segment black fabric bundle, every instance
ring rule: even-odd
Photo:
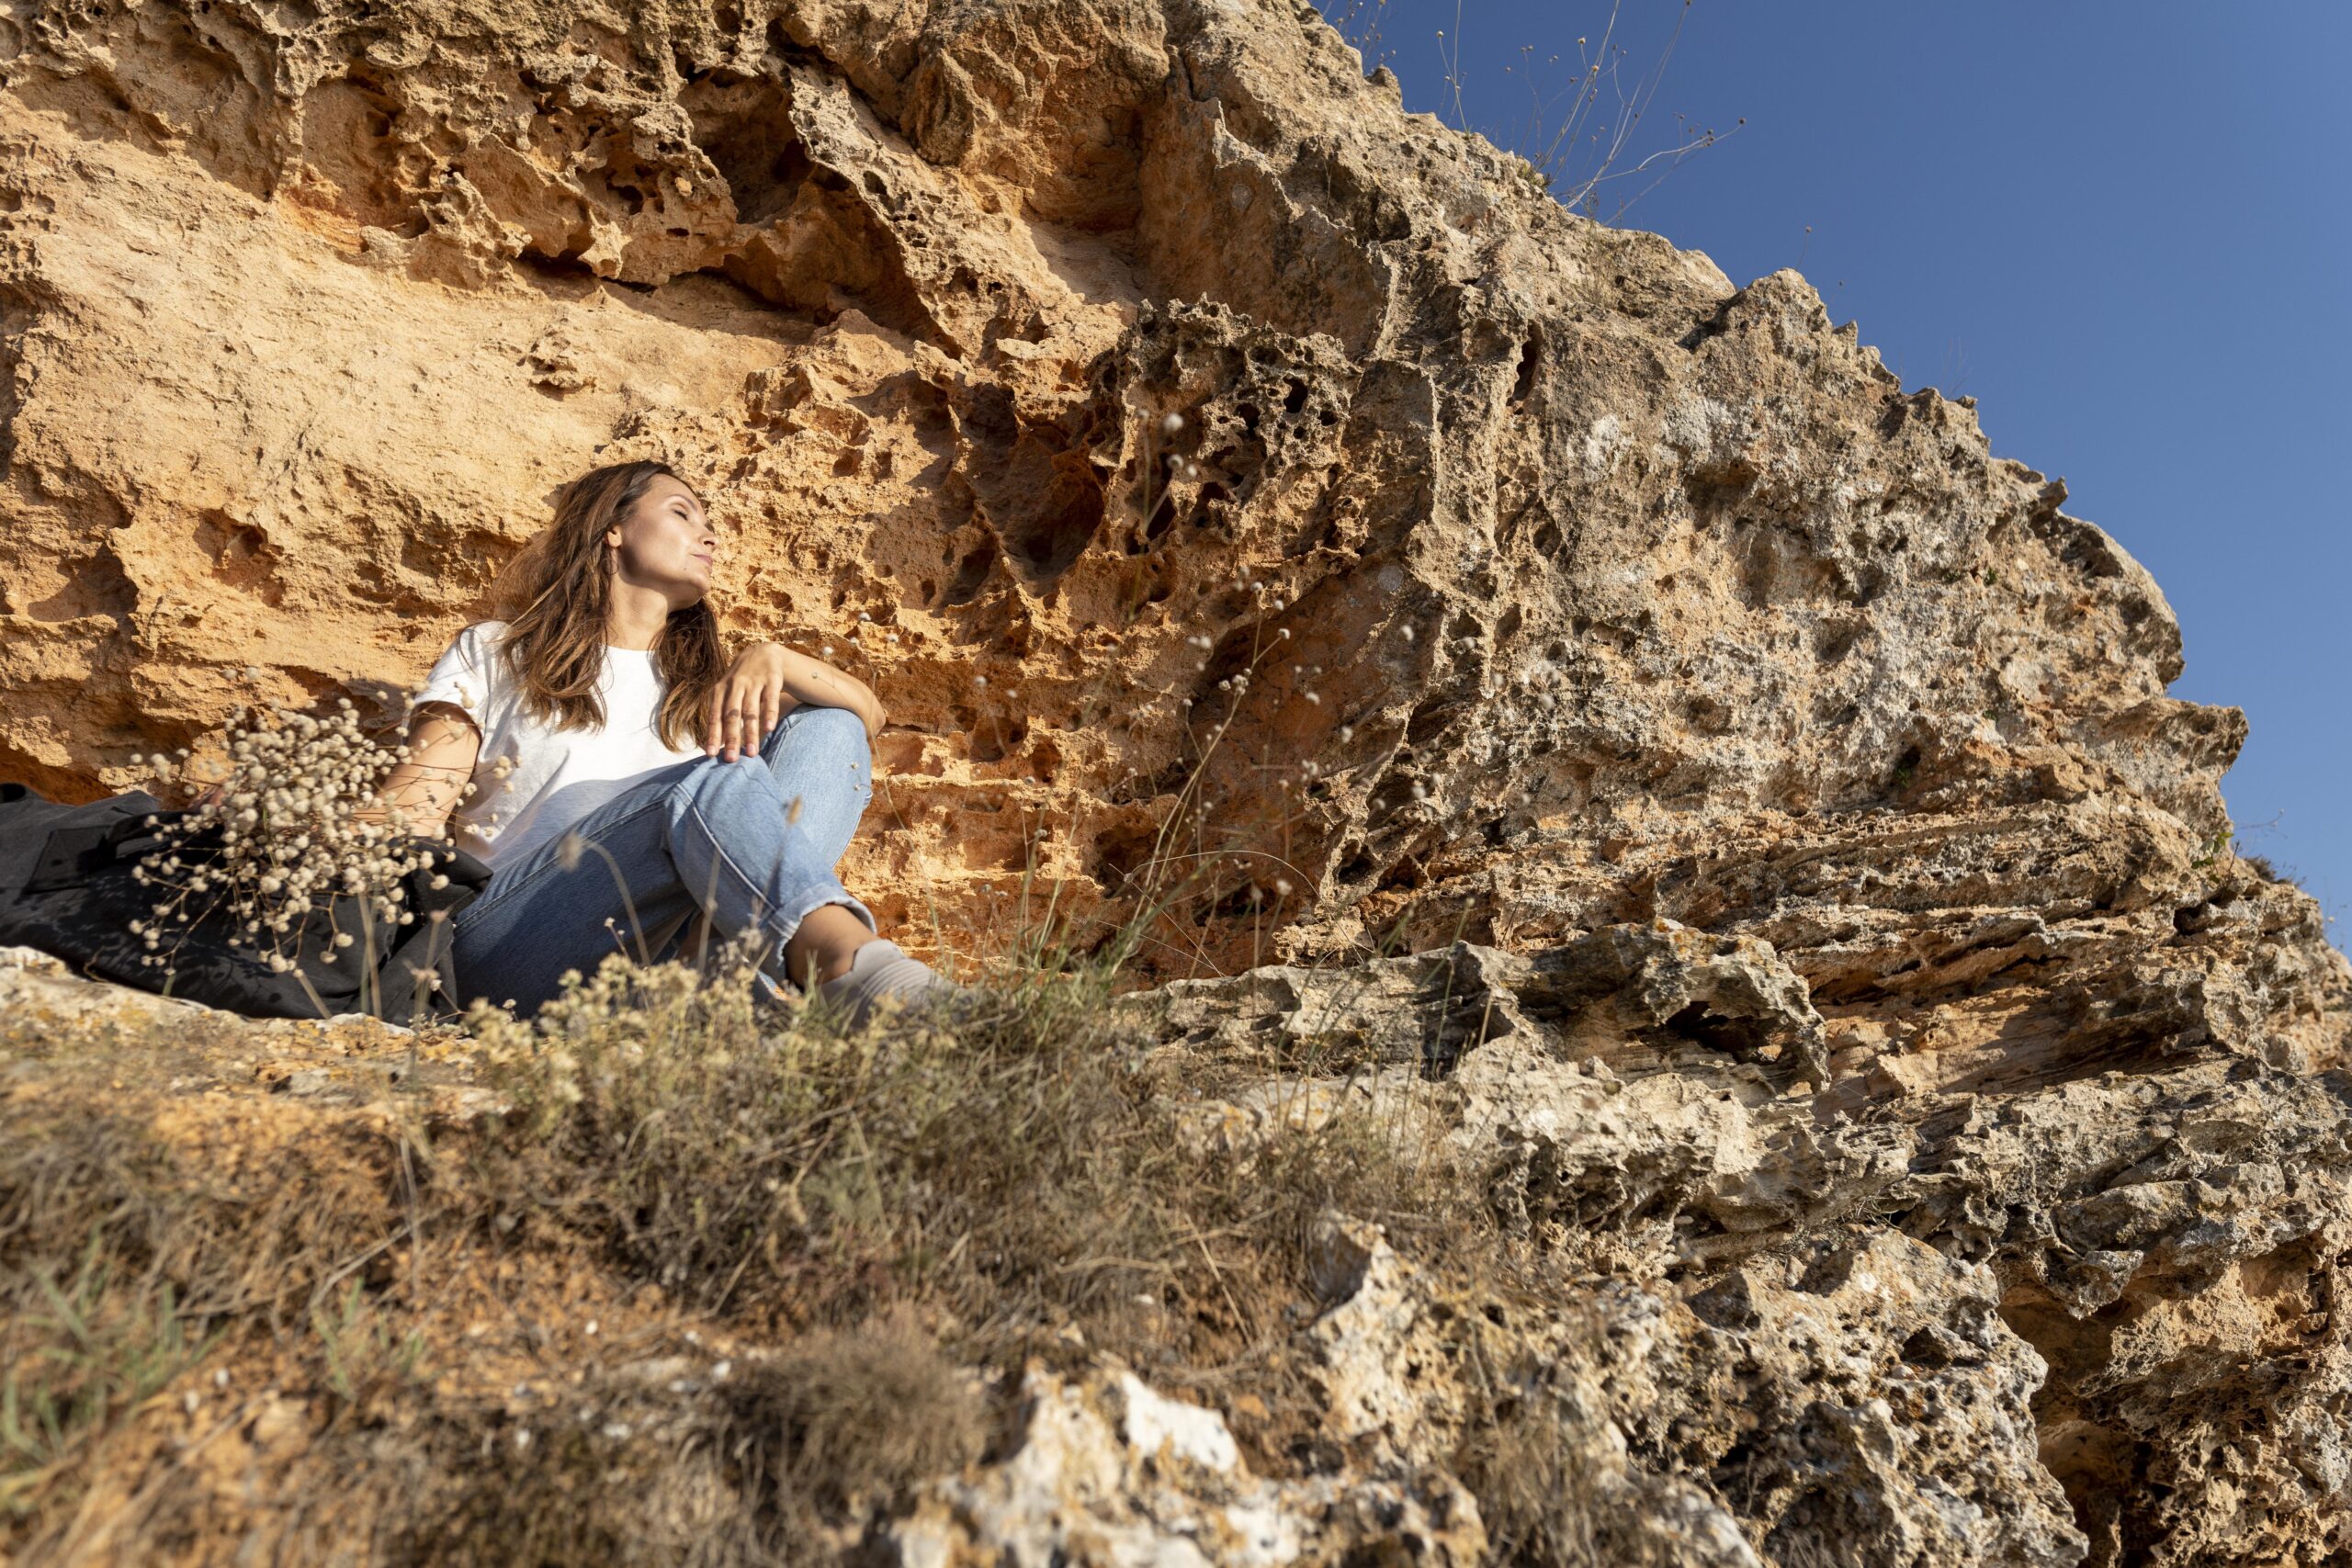
[[[455,1016],[458,982],[450,957],[450,922],[430,919],[436,910],[453,918],[490,880],[489,867],[449,843],[432,840],[435,865],[404,878],[401,907],[415,917],[406,927],[381,919],[356,896],[343,896],[311,913],[287,946],[299,956],[294,969],[276,973],[255,953],[229,945],[236,931],[224,911],[213,908],[191,921],[167,923],[162,946],[151,951],[129,925],[152,920],[160,888],[132,875],[140,862],[164,848],[157,828],[144,826],[151,815],[162,825],[185,818],[144,792],[130,792],[78,807],[51,802],[20,783],[0,784],[0,945],[26,945],[53,954],[90,976],[254,1016],[313,1018],[367,1012],[398,1023]],[[184,865],[220,852],[217,837],[201,833],[177,849]],[[330,964],[320,958],[336,931],[355,938]],[[437,891],[428,884],[445,874],[448,883]],[[440,976],[437,991],[418,971]]]

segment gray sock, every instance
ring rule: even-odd
[[[910,1006],[919,1003],[925,996],[962,989],[926,964],[905,954],[897,942],[884,938],[865,942],[854,953],[848,971],[818,986],[817,994],[829,1007],[846,1010],[848,1028],[860,1028],[885,997],[904,997]]]

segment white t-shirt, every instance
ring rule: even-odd
[[[452,811],[449,829],[456,843],[495,870],[559,834],[650,773],[705,755],[698,745],[673,750],[662,741],[654,724],[664,687],[650,651],[608,647],[596,691],[606,716],[602,729],[560,731],[526,713],[503,657],[492,657],[507,623],[491,619],[459,630],[415,694],[415,703],[447,702],[471,716],[483,736],[472,778],[476,790]],[[503,781],[492,771],[500,758],[512,758],[514,766]]]

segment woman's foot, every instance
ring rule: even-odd
[[[910,1008],[936,996],[963,994],[966,990],[926,964],[905,954],[895,942],[877,938],[858,946],[846,971],[819,985],[814,995],[829,1010],[843,1012],[846,1028],[854,1031],[862,1027],[885,998],[899,997]]]

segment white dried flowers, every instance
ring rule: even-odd
[[[159,890],[151,919],[132,923],[153,965],[165,964],[164,941],[210,914],[223,913],[232,928],[228,943],[256,954],[275,973],[294,969],[307,942],[315,944],[317,961],[330,964],[356,940],[353,931],[335,929],[335,903],[346,899],[343,923],[406,926],[415,919],[404,903],[403,879],[437,863],[430,842],[411,837],[403,813],[378,806],[379,789],[410,748],[382,746],[363,733],[349,698],[322,718],[275,705],[236,709],[229,724],[230,773],[192,807],[174,819],[146,818],[162,841],[133,871],[134,878]],[[159,754],[149,761],[160,773],[170,762]]]

